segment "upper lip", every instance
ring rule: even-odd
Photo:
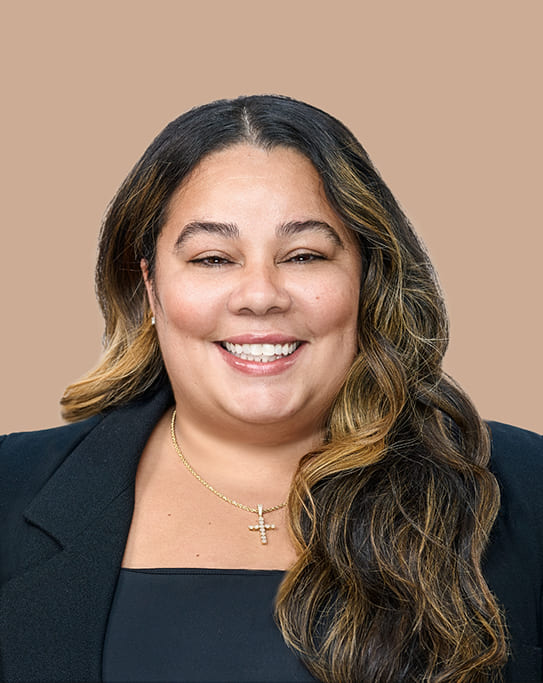
[[[269,333],[248,333],[230,336],[220,340],[220,342],[224,343],[226,342],[234,344],[284,344],[304,341],[291,335],[287,335],[282,333],[271,332]]]

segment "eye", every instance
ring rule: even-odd
[[[210,255],[192,259],[188,262],[207,267],[218,267],[226,265],[233,262],[227,258],[223,256],[217,255]]]
[[[326,257],[324,255],[312,252],[300,252],[288,257],[285,262],[298,263],[305,263],[322,260],[326,260]]]

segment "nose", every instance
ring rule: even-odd
[[[230,311],[236,314],[249,314],[262,316],[273,313],[282,313],[287,311],[291,304],[291,298],[288,292],[282,275],[275,264],[257,264],[249,265],[245,264],[239,271],[238,280],[230,295],[228,305]]]

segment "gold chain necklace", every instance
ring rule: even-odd
[[[265,545],[268,541],[266,531],[276,529],[275,524],[271,524],[265,523],[264,514],[279,510],[285,507],[287,503],[285,502],[271,507],[265,508],[260,503],[255,507],[248,506],[231,499],[217,490],[195,471],[180,449],[175,432],[176,410],[174,408],[170,426],[171,439],[176,452],[189,472],[206,488],[222,500],[242,510],[258,515],[258,523],[255,525],[249,525],[249,530],[254,531],[259,531],[261,543]]]

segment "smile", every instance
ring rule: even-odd
[[[296,342],[281,344],[272,344],[268,343],[260,344],[236,344],[228,342],[221,342],[221,346],[231,354],[240,359],[254,362],[269,363],[289,356],[299,347],[302,342]]]

